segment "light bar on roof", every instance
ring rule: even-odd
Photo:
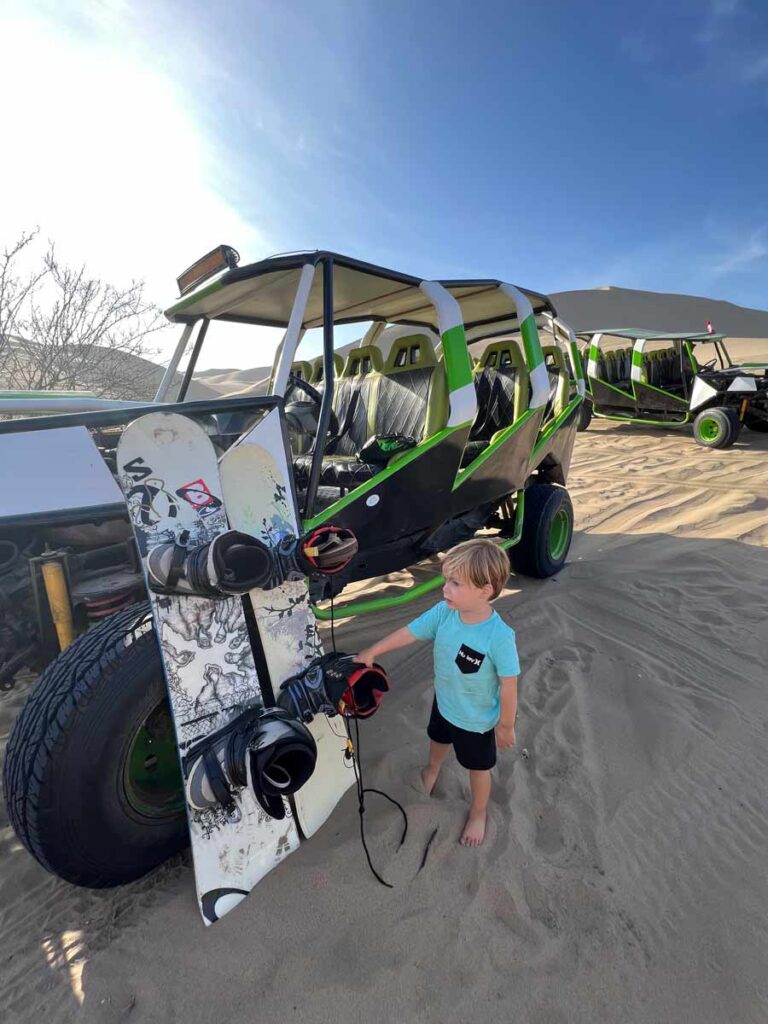
[[[236,250],[230,246],[220,245],[193,264],[177,278],[177,283],[181,297],[193,290],[200,284],[222,270],[235,268],[238,264],[240,257]]]

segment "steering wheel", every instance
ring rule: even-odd
[[[314,423],[314,429],[311,433],[316,434],[322,400],[322,395],[305,380],[293,374],[289,374],[287,391],[292,388],[304,393],[313,405],[312,416]],[[331,439],[339,434],[339,420],[332,408],[329,423],[329,432]],[[291,403],[286,405],[286,415],[287,417],[292,406],[298,406],[303,410],[307,403]],[[302,417],[294,413],[293,417],[301,427],[307,428]]]
[[[716,357],[701,365],[700,364],[699,369],[710,370],[715,370],[717,362],[717,358]]]

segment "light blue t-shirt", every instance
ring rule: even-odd
[[[408,624],[408,629],[417,639],[434,641],[435,690],[438,708],[445,719],[458,727],[474,732],[485,732],[497,725],[500,715],[500,689],[498,676],[519,676],[520,667],[514,630],[505,623],[495,610],[486,621],[471,625],[463,623],[457,610],[450,609],[444,600]]]

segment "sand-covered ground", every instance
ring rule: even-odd
[[[424,726],[430,702],[430,648],[415,646],[385,659],[396,685],[378,715],[361,728],[367,784],[386,789],[406,805],[410,821],[406,843],[398,850],[399,819],[387,803],[371,797],[366,818],[374,862],[395,887],[385,890],[369,874],[359,841],[356,800],[351,792],[320,833],[265,879],[245,902],[216,926],[205,930],[198,915],[189,860],[183,855],[138,883],[111,891],[81,891],[46,874],[19,845],[3,817],[0,821],[0,1019],[9,1022],[123,1021],[204,1024],[231,1022],[451,1022],[749,1024],[768,1021],[768,694],[765,641],[768,600],[768,436],[744,431],[733,450],[708,453],[684,433],[599,424],[578,439],[569,485],[576,510],[576,531],[568,566],[555,580],[512,579],[498,609],[517,630],[523,666],[517,752],[500,755],[485,846],[475,852],[458,846],[467,783],[450,761],[433,800],[420,795],[415,783],[425,750]],[[406,618],[348,620],[336,629],[340,648],[354,650]],[[0,733],[5,735],[24,693],[0,694]]]

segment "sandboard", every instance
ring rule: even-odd
[[[223,495],[231,527],[250,534],[274,546],[287,534],[299,535],[298,519],[285,442],[278,410],[274,408],[221,457],[219,468]],[[300,671],[323,650],[312,611],[306,580],[287,582],[269,591],[251,590],[250,595],[274,694],[278,693],[280,683]],[[317,743],[318,759],[314,774],[293,797],[298,825],[307,839],[325,822],[343,795],[355,780],[353,763],[347,752],[347,735],[342,718],[319,715],[308,725]]]
[[[156,632],[159,640],[180,758],[191,745],[228,723],[247,707],[262,706],[264,701],[254,661],[241,597],[215,598],[149,593]],[[143,565],[152,547],[178,538],[183,530],[189,531],[189,546],[206,543],[229,528],[222,498],[217,453],[209,436],[197,422],[178,413],[150,412],[127,426],[117,447],[118,472]],[[267,872],[299,846],[299,836],[291,809],[286,803],[287,816],[281,821],[270,817],[259,805],[249,787],[240,789],[230,812],[219,806],[203,811],[187,808],[198,900],[206,926],[238,904]]]

